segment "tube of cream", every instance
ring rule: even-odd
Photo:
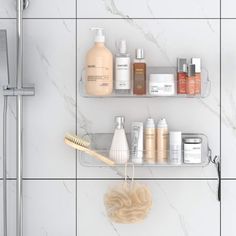
[[[141,122],[132,122],[131,127],[131,161],[136,164],[142,164],[143,162],[143,123]]]

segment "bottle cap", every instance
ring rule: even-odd
[[[95,42],[99,42],[103,43],[105,42],[104,29],[99,27],[93,27],[89,29],[92,31],[96,31],[96,35],[94,41]]]
[[[149,118],[146,120],[146,123],[145,127],[148,128],[155,128],[155,122],[153,118]]]
[[[125,120],[124,116],[116,116],[115,119],[116,129],[120,129],[124,128],[124,124]]]
[[[122,54],[126,54],[127,52],[127,45],[126,40],[121,40],[119,44],[119,53]]]
[[[144,49],[140,48],[136,49],[136,59],[144,59]]]
[[[168,128],[168,126],[165,118],[163,118],[159,120],[157,127],[160,128]]]
[[[179,131],[172,131],[170,132],[169,133],[169,138],[170,144],[172,144],[181,145],[182,141],[182,133]]]
[[[187,72],[187,59],[185,58],[178,58],[177,61],[177,72]]]
[[[191,63],[195,65],[195,72],[197,73],[201,73],[201,59],[199,58],[192,58],[191,61]]]
[[[195,65],[193,64],[189,64],[188,69],[188,75],[189,77],[194,76],[195,76]]]

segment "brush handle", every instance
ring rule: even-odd
[[[114,166],[115,164],[115,162],[104,156],[92,150],[79,145],[74,143],[70,141],[65,138],[64,140],[65,144],[66,144],[80,151],[84,152],[89,155],[101,161],[110,166]]]

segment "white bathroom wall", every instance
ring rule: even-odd
[[[219,0],[190,1],[184,0],[129,0],[76,0],[31,0],[29,8],[24,12],[24,79],[26,83],[34,83],[36,87],[36,97],[24,98],[24,236],[65,236],[92,236],[100,231],[104,236],[121,235],[137,235],[186,236],[209,235],[220,236],[220,222],[222,229],[221,236],[235,235],[236,230],[234,222],[228,219],[235,214],[234,196],[235,192],[235,110],[235,53],[236,49],[234,29],[236,25],[235,19],[222,19],[220,24],[220,12],[224,18],[236,17],[233,10],[236,6],[233,0],[221,0],[221,10]],[[207,135],[214,155],[220,154],[220,144],[222,144],[222,203],[217,202],[217,177],[215,167],[211,165],[203,168],[137,168],[135,174],[149,186],[153,194],[153,208],[146,222],[134,225],[123,225],[113,224],[106,216],[102,197],[110,186],[120,183],[119,176],[109,168],[86,167],[81,164],[80,155],[76,156],[76,152],[63,144],[63,137],[66,132],[113,132],[113,117],[120,114],[125,115],[127,131],[132,120],[144,120],[148,114],[148,109],[156,119],[165,116],[168,120],[171,129],[180,129],[186,132],[202,132]],[[135,47],[144,47],[148,65],[175,66],[177,56],[187,57],[198,56],[202,58],[204,66],[208,71],[212,83],[210,96],[205,99],[99,99],[83,98],[79,93],[79,82],[83,67],[85,54],[93,42],[93,36],[89,29],[93,25],[103,26],[106,30],[107,46],[114,52],[115,41],[120,38],[126,38],[133,57]],[[9,102],[8,137],[8,206],[9,236],[15,235],[15,113],[14,97]],[[0,28],[7,29],[8,35],[11,80],[15,79],[16,55],[15,0],[0,0]],[[0,169],[0,209],[2,209],[2,163]],[[3,97],[0,95],[0,124],[2,124]],[[222,91],[222,118],[220,123],[220,87]],[[0,236],[3,230],[1,214],[0,219]],[[0,161],[2,161],[2,146],[0,146]],[[0,87],[6,83],[0,80]],[[220,140],[220,124],[222,136]]]

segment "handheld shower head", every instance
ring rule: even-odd
[[[9,84],[9,72],[8,55],[7,38],[7,34],[6,30],[0,30],[0,85],[4,85]]]

